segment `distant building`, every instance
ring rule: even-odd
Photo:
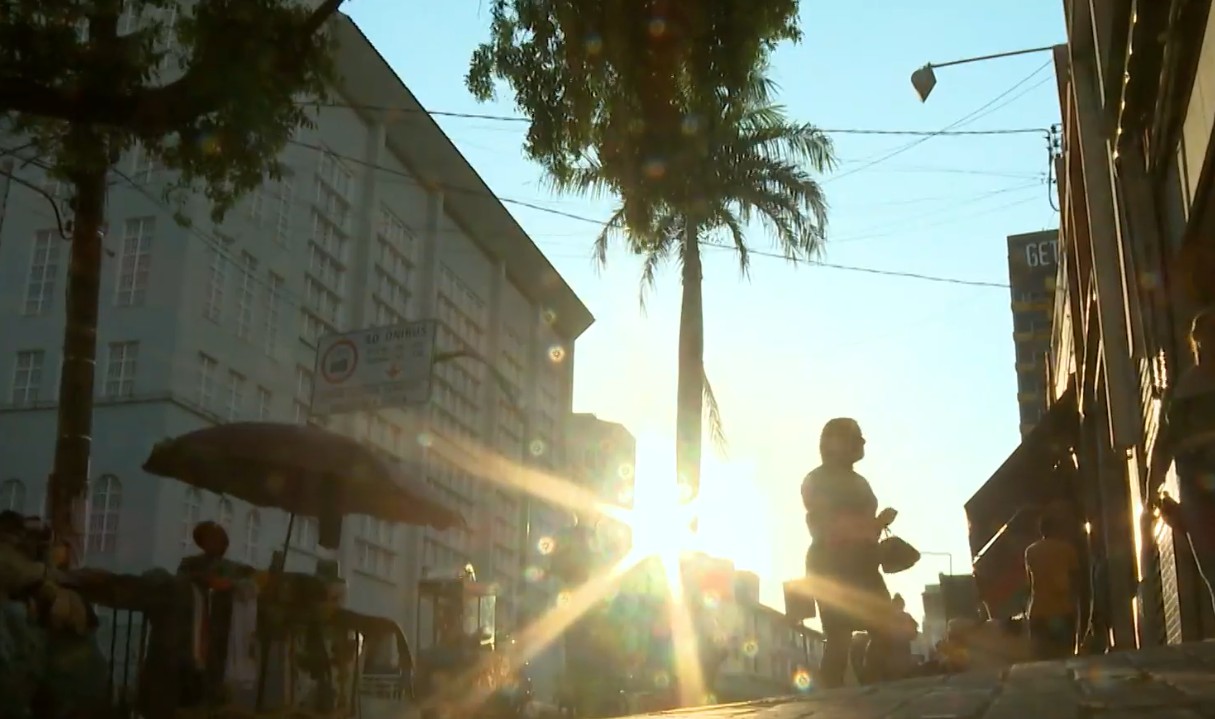
[[[637,448],[636,439],[628,429],[620,424],[604,420],[591,413],[574,413],[565,422],[566,454],[571,478],[582,486],[593,491],[602,502],[631,508],[633,502],[634,476]]]
[[[1057,229],[1008,236],[1009,274],[1013,318],[1020,428],[1023,437],[1039,422],[1047,407],[1047,357],[1050,352],[1052,321],[1057,264]]]
[[[926,585],[922,595],[922,600],[924,611],[924,616],[921,625],[921,636],[928,648],[934,647],[936,643],[945,637],[948,621],[945,609],[945,600],[941,584]]]

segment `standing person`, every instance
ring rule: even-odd
[[[1171,528],[1188,542],[1207,586],[1208,599],[1215,607],[1215,592],[1209,583],[1215,576],[1215,495],[1211,483],[1201,480],[1215,471],[1215,344],[1215,305],[1197,313],[1193,320],[1189,337],[1194,364],[1182,373],[1167,401],[1166,421],[1157,440],[1157,472],[1167,471],[1167,462],[1176,461],[1181,488],[1180,497],[1175,498],[1164,492],[1150,498],[1150,505]]]
[[[864,457],[865,440],[857,421],[847,418],[836,418],[826,423],[820,437],[821,464],[804,478],[801,489],[811,541],[806,560],[806,571],[815,587],[815,597],[825,637],[825,645],[818,678],[819,685],[828,688],[842,686],[852,650],[853,632],[868,630],[879,624],[889,610],[890,596],[881,573],[878,546],[881,530],[892,522],[896,513],[888,508],[877,514],[877,500],[867,480],[854,470],[854,465]],[[869,674],[867,657],[862,663],[865,675]],[[863,684],[870,678],[857,677]]]
[[[1040,519],[1040,538],[1025,550],[1025,563],[1030,586],[1029,615],[1030,637],[1035,657],[1041,660],[1064,658],[1073,654],[1075,649],[1080,565],[1078,554],[1074,546],[1064,538],[1060,519],[1055,513],[1047,512]]]
[[[892,624],[887,641],[887,654],[886,659],[887,679],[900,679],[910,674],[912,667],[912,643],[918,634],[918,623],[906,610],[905,599],[897,593],[892,600]]]

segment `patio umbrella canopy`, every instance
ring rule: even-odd
[[[240,499],[258,506],[277,508],[302,516],[327,517],[361,514],[388,521],[434,527],[441,530],[466,524],[460,514],[445,505],[438,493],[421,476],[413,475],[352,438],[317,427],[291,424],[247,422],[213,426],[160,442],[154,447],[143,468],[151,474],[177,479],[197,488]]]

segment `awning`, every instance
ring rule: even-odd
[[[1068,489],[1053,470],[1068,454],[1076,442],[1079,428],[1079,418],[1074,384],[1050,408],[1038,424],[997,470],[965,504],[972,557],[976,557],[1020,509],[1039,506],[1067,496]]]
[[[1015,515],[995,540],[974,563],[974,575],[980,599],[986,605],[991,618],[1010,618],[1025,611],[1029,590],[1024,561],[1025,549],[1038,538],[1037,512],[1022,510]]]

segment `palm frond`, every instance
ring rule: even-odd
[[[704,406],[711,440],[718,455],[722,460],[728,457],[728,443],[719,406],[707,376],[703,376],[703,390]]]

